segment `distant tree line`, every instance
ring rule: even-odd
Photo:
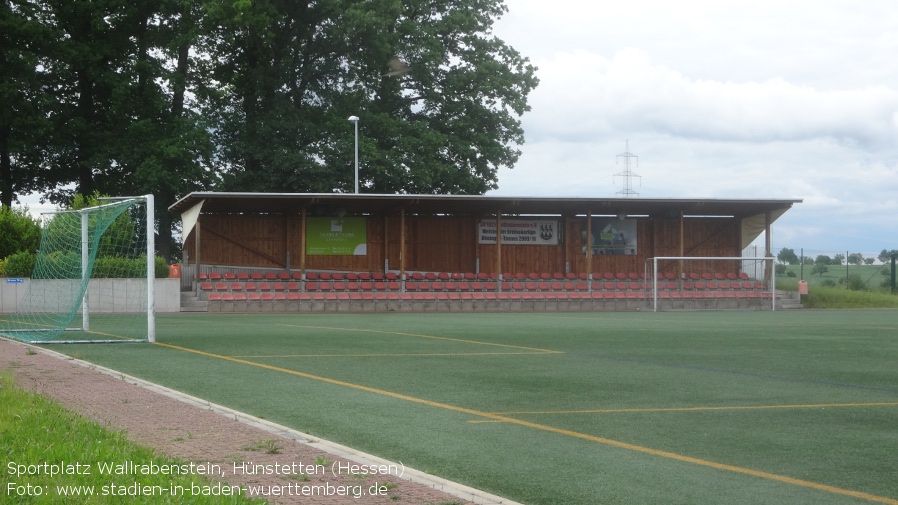
[[[156,195],[160,254],[170,258],[174,219],[165,209],[186,193],[198,190],[304,192],[347,192],[353,190],[354,138],[348,116],[360,116],[360,185],[366,192],[479,194],[496,187],[498,169],[516,164],[524,138],[519,117],[528,110],[527,96],[538,84],[532,64],[492,33],[492,23],[507,10],[501,0],[375,0],[363,2],[348,0],[6,0],[0,6],[0,103],[0,204],[8,208],[22,195],[38,192],[57,205],[69,203],[73,194]]]

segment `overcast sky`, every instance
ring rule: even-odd
[[[898,249],[898,5],[893,1],[751,1],[710,0],[599,2],[580,0],[505,0],[510,11],[496,24],[494,33],[537,65],[540,85],[530,96],[532,111],[522,117],[527,139],[515,169],[500,171],[498,196],[539,196],[621,197],[625,179],[613,176],[626,168],[622,157],[628,140],[632,171],[642,177],[631,180],[638,198],[718,198],[803,199],[773,225],[772,247],[832,252],[860,252],[874,256],[884,249]]]

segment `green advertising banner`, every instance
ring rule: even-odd
[[[320,218],[312,217],[307,219],[306,228],[306,255],[366,255],[367,243],[366,234],[367,226],[365,217],[332,218]]]
[[[593,254],[602,255],[635,255],[637,251],[637,223],[635,219],[604,218],[596,217],[592,219],[592,237],[591,241]],[[586,232],[585,228],[582,233],[585,238]]]

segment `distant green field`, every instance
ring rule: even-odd
[[[898,503],[898,310],[803,311],[768,312],[562,313],[516,314],[182,314],[158,316],[158,344],[51,346],[57,350],[227,406],[527,504],[826,504]]]

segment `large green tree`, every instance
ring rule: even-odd
[[[166,209],[181,195],[192,190],[209,188],[215,175],[210,168],[212,148],[209,131],[188,91],[192,77],[193,48],[199,36],[198,22],[203,8],[198,0],[7,0],[0,23],[14,26],[13,35],[4,35],[15,43],[5,58],[17,64],[13,76],[1,78],[3,97],[10,95],[6,80],[18,85],[19,95],[14,95],[5,110],[0,122],[0,152],[13,151],[14,156],[6,156],[0,178],[3,197],[36,190],[55,203],[69,203],[74,193],[128,195],[152,193],[156,195],[160,254],[170,258],[173,218]]]
[[[8,208],[21,196],[46,187],[42,164],[46,147],[43,141],[51,131],[46,109],[48,98],[46,76],[42,64],[48,49],[48,41],[51,37],[40,6],[25,0],[5,0],[0,6],[0,67],[0,145],[0,205]]]
[[[440,2],[417,0],[324,0],[313,2],[286,0],[208,0],[204,52],[215,57],[207,59],[205,86],[201,90],[208,116],[214,118],[218,156],[224,169],[223,189],[233,190],[350,192],[353,186],[353,125],[346,120],[351,115],[359,116],[362,191],[394,193],[482,193],[497,186],[498,167],[515,165],[524,136],[518,117],[527,110],[527,95],[537,84],[534,68],[518,52],[491,34],[492,22],[506,11],[499,0],[456,0]]]
[[[527,96],[538,83],[529,61],[491,34],[492,23],[506,11],[500,0],[455,0],[440,2],[417,0],[96,0],[4,0],[0,14],[0,41],[4,46],[0,93],[4,103],[0,123],[0,201],[7,206],[20,194],[38,191],[57,204],[69,203],[73,194],[156,194],[160,253],[169,258],[173,220],[166,207],[189,191],[205,189],[280,191],[350,191],[353,186],[353,131],[348,116],[360,116],[361,183],[364,191],[394,193],[482,193],[497,186],[497,169],[515,165],[524,135],[518,118],[528,109]]]

